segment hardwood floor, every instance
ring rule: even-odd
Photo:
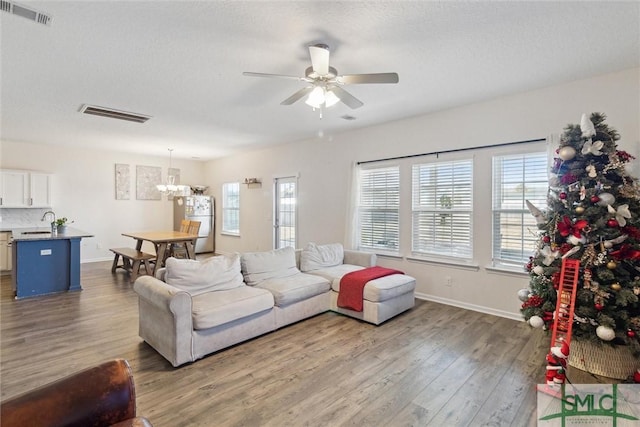
[[[83,291],[14,301],[9,276],[2,276],[0,287],[1,330],[0,375],[1,397],[5,399],[112,358],[126,358],[132,366],[136,386],[138,413],[147,417],[156,426],[426,426],[518,426],[535,425],[535,384],[543,381],[549,336],[539,330],[533,330],[524,323],[425,301],[418,301],[415,308],[377,327],[333,313],[326,313],[241,344],[180,368],[174,368],[137,336],[137,298],[125,272],[110,273],[111,261],[81,265]],[[607,381],[571,368],[568,376],[575,384]]]

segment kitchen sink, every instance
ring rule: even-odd
[[[43,234],[51,234],[51,231],[27,231],[25,232],[20,233],[26,235]]]

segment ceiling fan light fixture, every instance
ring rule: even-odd
[[[309,94],[305,103],[310,106],[314,108],[320,108],[325,101],[325,97],[324,88],[320,87],[321,86],[316,86]]]
[[[340,99],[335,93],[331,91],[327,91],[325,94],[325,107],[330,107],[334,105],[340,101]]]

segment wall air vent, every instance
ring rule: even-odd
[[[46,14],[28,7],[18,4],[14,2],[4,0],[0,0],[0,9],[1,11],[17,15],[35,22],[41,24],[49,26],[51,23],[52,17]]]
[[[81,106],[80,111],[81,113],[123,120],[136,122],[141,123],[145,122],[151,118],[151,116],[117,110],[109,108],[102,107],[91,105],[85,104]]]

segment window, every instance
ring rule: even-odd
[[[275,213],[274,217],[275,245],[275,249],[286,247],[296,247],[297,209],[297,179],[293,177],[286,178],[275,178]]]
[[[493,157],[493,264],[511,265],[521,267],[534,252],[537,238],[539,233],[535,219],[527,208],[525,201],[528,200],[534,205],[541,210],[546,208],[546,198],[548,186],[547,167],[547,154],[543,152],[516,155],[500,156]]]
[[[361,169],[359,175],[358,220],[358,243],[360,249],[387,252],[397,253],[399,249],[399,168],[395,166],[381,168]]]
[[[413,165],[412,172],[412,253],[419,255],[433,255],[472,259],[472,199],[473,163],[471,159],[461,161],[443,162]]]
[[[233,183],[227,183],[223,184],[222,195],[222,228],[221,232],[228,234],[239,235],[240,231],[240,223],[239,219],[240,207],[239,201],[240,195],[240,185],[237,181]]]

